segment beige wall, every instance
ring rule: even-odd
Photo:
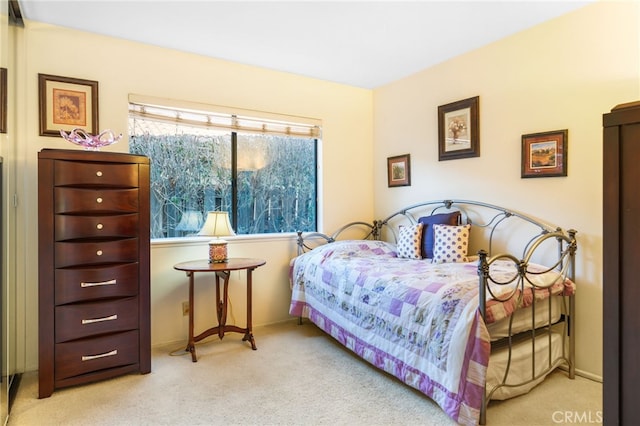
[[[37,252],[37,185],[37,153],[44,148],[74,148],[60,137],[39,137],[37,73],[41,73],[99,81],[99,127],[125,133],[127,129],[127,101],[129,93],[322,119],[323,124],[321,191],[322,195],[321,228],[330,231],[347,221],[372,217],[373,200],[372,133],[372,95],[371,91],[154,47],[28,21],[18,43],[21,53],[20,69],[19,118],[16,162],[19,172],[17,227],[23,235],[17,251],[20,318],[26,339],[20,346],[19,358],[25,360],[25,370],[37,370],[37,270],[34,266]],[[175,342],[182,345],[186,338],[186,322],[180,304],[188,298],[185,274],[172,269],[172,265],[180,261],[206,257],[207,244],[154,244],[151,251],[152,341],[154,345]],[[293,236],[270,238],[238,239],[231,241],[229,249],[233,256],[265,258],[269,263],[255,272],[254,326],[288,319],[289,292],[286,264],[295,252]],[[212,315],[205,316],[206,301],[213,302],[212,286],[203,279],[196,282],[196,326],[202,329],[214,324]],[[243,324],[245,308],[244,277],[233,273],[231,298],[235,317]],[[121,142],[108,150],[127,151],[127,142]]]
[[[456,58],[374,91],[375,213],[380,218],[394,208],[427,199],[456,198],[481,200],[529,213],[563,227],[578,229],[577,278],[577,366],[582,372],[597,378],[602,374],[602,115],[618,104],[638,99],[640,95],[639,5],[635,2],[603,2],[590,5],[575,12]],[[473,96],[480,96],[480,157],[438,162],[437,106]],[[568,177],[521,179],[521,135],[568,128]],[[412,187],[386,188],[386,157],[410,152],[412,163]]]

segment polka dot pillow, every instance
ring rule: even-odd
[[[471,225],[470,224],[459,226],[441,225],[433,224],[434,236],[433,263],[444,263],[467,262],[468,245]]]
[[[422,241],[422,234],[423,224],[415,224],[417,225],[405,226],[399,226],[399,233],[397,245],[398,258],[421,259],[422,257],[421,253]]]

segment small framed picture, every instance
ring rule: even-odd
[[[521,177],[526,178],[567,176],[567,147],[568,129],[538,133],[522,135],[522,154]]]
[[[98,82],[94,81],[43,74],[39,74],[40,136],[60,136],[60,130],[70,131],[75,128],[79,128],[90,134],[98,134]]]
[[[479,131],[479,97],[477,96],[444,105],[438,107],[438,135],[439,161],[473,157],[478,157],[480,154]]]
[[[411,186],[410,173],[410,154],[400,155],[401,156],[388,157],[387,161],[388,183],[388,187],[405,186]]]

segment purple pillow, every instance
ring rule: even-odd
[[[430,259],[433,258],[434,237],[433,224],[454,225],[459,225],[460,215],[459,211],[449,213],[437,214],[429,216],[419,217],[418,223],[423,223],[422,248],[422,257]]]

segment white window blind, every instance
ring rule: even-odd
[[[292,136],[292,137],[321,138],[321,131],[320,120],[302,117],[282,116],[276,114],[211,105],[207,105],[168,100],[156,100],[135,95],[129,95],[129,116],[151,120],[186,125],[228,130],[233,131]]]

